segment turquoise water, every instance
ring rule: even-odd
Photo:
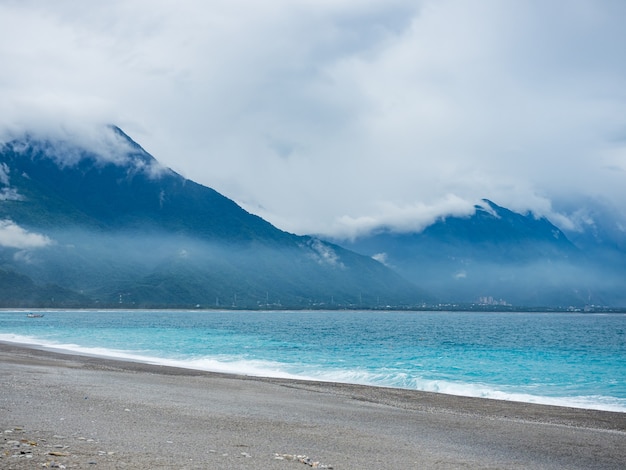
[[[394,387],[464,395],[626,412],[626,314],[536,313],[382,312],[334,311],[330,312],[152,311],[50,311],[42,318],[27,318],[26,312],[2,311],[0,315],[0,340],[37,345],[75,352],[206,370],[275,377],[301,378]]]

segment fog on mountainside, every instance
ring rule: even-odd
[[[579,247],[570,241],[563,232],[544,218],[537,218],[532,214],[517,214],[486,200],[477,206],[474,214],[468,217],[450,217],[440,220],[420,232],[398,233],[387,229],[353,240],[336,241],[348,248],[374,257],[431,293],[442,302],[474,303],[488,305],[497,305],[581,307],[591,305],[626,306],[626,263],[619,262],[626,259],[620,250],[613,253],[611,263],[597,256],[597,245]]]
[[[67,305],[143,307],[313,308],[416,308],[454,303],[493,306],[626,306],[626,255],[610,237],[581,238],[578,246],[548,220],[529,214],[519,214],[485,200],[476,206],[473,215],[443,218],[419,232],[399,233],[387,226],[355,240],[335,240],[336,245],[317,238],[287,233],[245,210],[231,200],[164,167],[117,127],[109,127],[90,139],[57,141],[27,135],[0,146],[0,275],[21,297],[0,289],[0,302],[4,305]]]
[[[300,308],[375,307],[379,305],[408,305],[423,301],[419,291],[383,266],[373,260],[305,236],[292,246],[268,246],[261,243],[239,244],[206,241],[201,239],[164,233],[99,233],[74,229],[48,232],[54,243],[36,250],[3,249],[0,265],[26,275],[39,285],[55,284],[87,297],[91,306],[148,307],[169,306],[175,307]]]
[[[82,302],[84,306],[171,307],[295,308],[405,306],[420,304],[428,297],[424,292],[378,262],[315,238],[294,235],[280,230],[213,190],[200,185],[164,168],[119,129],[111,126],[103,154],[100,147],[73,146],[71,141],[38,140],[29,136],[5,144],[0,155],[2,170],[0,181],[5,197],[0,204],[0,270],[33,291],[49,284],[56,293],[47,299],[42,291],[30,296],[45,305]],[[9,241],[17,236],[22,240],[19,244]]]

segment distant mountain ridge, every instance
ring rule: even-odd
[[[583,306],[592,304],[618,306],[626,305],[626,269],[608,269],[604,263],[596,263],[595,258],[572,243],[562,231],[545,218],[531,214],[518,214],[485,199],[475,207],[475,213],[468,217],[448,217],[440,219],[420,232],[400,233],[387,229],[353,240],[335,240],[348,248],[379,259],[407,278],[432,293],[443,302],[498,304],[511,304],[521,306]]]
[[[574,241],[548,220],[531,214],[519,214],[485,199],[476,205],[473,215],[466,217],[444,217],[419,232],[401,233],[384,227],[358,239],[325,241],[312,236],[298,236],[282,231],[212,189],[193,182],[163,166],[119,128],[111,126],[86,139],[80,135],[61,138],[25,134],[0,144],[0,307],[39,307],[276,308],[414,308],[461,305],[551,307],[626,306],[626,256],[617,238],[573,233]]]
[[[425,293],[376,261],[313,237],[296,236],[278,229],[212,189],[193,182],[164,167],[116,126],[103,129],[99,144],[91,147],[68,140],[43,139],[27,135],[5,143],[0,148],[0,274],[17,281],[27,291],[21,296],[23,305],[63,305],[150,307],[235,307],[240,308],[281,307],[303,308],[320,307],[374,307],[380,304],[413,305],[427,298]],[[16,304],[0,292],[0,305]],[[11,233],[21,239],[19,243],[10,242]]]

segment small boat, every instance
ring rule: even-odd
[[[44,317],[44,314],[28,313],[27,316],[29,318],[40,318]]]

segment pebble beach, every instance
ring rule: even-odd
[[[577,409],[355,385],[228,375],[100,358],[63,354],[0,342],[0,469],[71,468],[110,469],[296,469],[317,468],[350,469],[458,468],[617,469],[626,468],[626,413]]]

